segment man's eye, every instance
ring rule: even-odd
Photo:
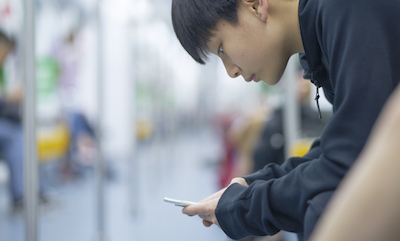
[[[221,45],[218,50],[218,54],[222,53],[223,55],[224,53],[224,51]]]

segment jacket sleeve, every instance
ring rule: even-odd
[[[302,232],[303,226],[303,219],[307,204],[307,200],[319,193],[326,190],[334,190],[339,182],[343,175],[343,167],[337,165],[329,160],[325,157],[321,156],[320,158],[300,163],[292,170],[288,173],[278,177],[267,180],[255,180],[247,187],[237,184],[230,185],[222,196],[215,211],[219,224],[228,236],[234,239],[257,235],[272,235],[280,230],[284,230],[297,233]],[[284,168],[278,172],[284,173]],[[328,172],[330,175],[327,180]],[[280,168],[276,168],[275,172]]]
[[[320,139],[316,139],[313,143],[310,149],[306,155],[302,157],[294,157],[290,158],[281,165],[273,163],[267,165],[262,169],[252,174],[245,176],[244,177],[246,181],[249,185],[257,180],[268,180],[274,178],[278,178],[288,173],[297,166],[302,163],[307,162],[319,157],[321,153],[320,148]]]
[[[229,237],[236,239],[254,235],[271,235],[280,230],[284,230],[298,233],[303,231],[303,221],[308,201],[318,194],[327,191],[334,191],[361,151],[375,121],[388,97],[400,80],[400,63],[398,57],[400,53],[400,28],[398,24],[400,17],[397,10],[400,4],[396,1],[376,2],[371,0],[359,1],[323,1],[326,5],[323,9],[319,9],[319,15],[316,21],[317,31],[326,30],[318,35],[322,44],[322,48],[329,73],[330,83],[334,93],[333,114],[322,135],[318,146],[320,154],[316,153],[308,155],[311,159],[291,159],[285,166],[268,166],[260,172],[245,177],[251,186],[247,187],[236,184],[231,185],[222,196],[215,211],[220,226]]]

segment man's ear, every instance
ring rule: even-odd
[[[251,8],[252,6],[254,12],[261,21],[266,22],[266,21],[268,17],[268,4],[267,0],[243,0],[247,5],[251,5]]]

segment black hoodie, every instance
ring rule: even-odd
[[[283,165],[269,164],[264,169],[245,177],[249,187],[233,184],[225,192],[221,198],[215,211],[220,226],[228,236],[234,239],[259,235],[271,235],[281,230],[299,233],[303,232],[305,213],[308,207],[308,201],[320,193],[335,190],[361,151],[369,135],[371,129],[385,102],[400,80],[400,0],[299,0],[299,20],[308,68],[307,74],[314,84],[323,88],[326,96],[333,106],[333,116],[325,128],[321,138],[314,142],[309,152],[303,157],[294,157],[287,160]]]

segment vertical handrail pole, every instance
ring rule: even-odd
[[[37,221],[38,188],[38,170],[36,138],[36,101],[35,58],[35,0],[25,0],[24,13],[24,32],[23,45],[22,45],[24,53],[24,74],[25,84],[23,125],[24,135],[24,190],[25,224],[26,241],[36,241],[38,236],[37,229],[38,228]]]
[[[139,175],[140,175],[139,168],[140,166],[139,161],[137,137],[136,133],[137,131],[136,127],[137,119],[136,112],[137,108],[137,104],[135,98],[136,83],[139,77],[139,70],[137,62],[138,58],[139,45],[138,30],[139,25],[137,19],[133,19],[135,20],[131,20],[128,26],[128,38],[130,41],[133,40],[132,48],[130,50],[131,55],[130,62],[133,67],[129,69],[129,73],[131,81],[129,87],[131,91],[131,102],[132,106],[129,110],[131,122],[134,123],[132,131],[129,133],[133,133],[131,136],[131,142],[132,148],[129,154],[130,156],[128,164],[129,169],[128,182],[128,196],[129,208],[132,216],[137,217],[139,210],[140,210],[139,193],[140,180]]]
[[[285,150],[285,159],[290,158],[291,149],[297,140],[300,127],[299,110],[299,106],[297,102],[297,72],[296,74],[297,67],[296,62],[299,55],[293,55],[289,60],[285,71],[283,77],[285,81],[285,91],[284,114],[284,128]]]
[[[98,0],[97,3],[96,13],[97,23],[97,55],[98,53],[97,62],[97,98],[98,124],[97,128],[98,148],[98,159],[96,163],[97,174],[96,189],[97,215],[96,219],[97,227],[97,241],[105,241],[105,206],[104,181],[104,177],[105,173],[104,169],[104,145],[103,138],[104,118],[103,114],[104,103],[103,99],[104,91],[103,62],[104,58],[103,51],[104,51],[102,15],[102,0]]]

